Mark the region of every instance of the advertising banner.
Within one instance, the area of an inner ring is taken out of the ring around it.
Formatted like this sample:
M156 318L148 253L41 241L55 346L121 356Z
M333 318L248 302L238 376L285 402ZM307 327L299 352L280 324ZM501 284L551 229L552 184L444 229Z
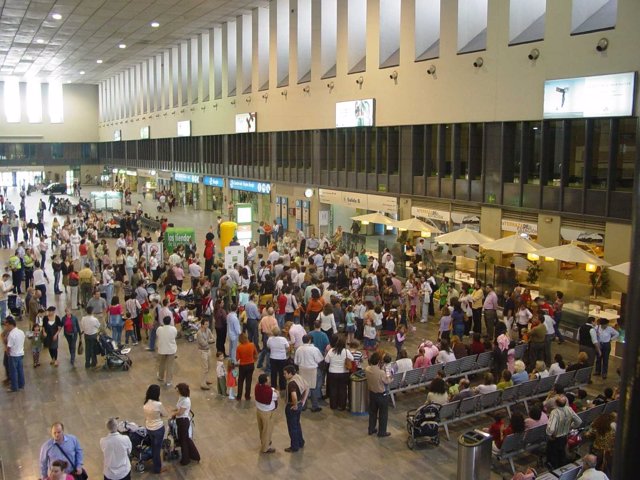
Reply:
M171 228L167 228L164 235L164 244L168 252L172 253L177 246L187 244L190 240L195 242L195 230L192 228L177 228L173 227Z

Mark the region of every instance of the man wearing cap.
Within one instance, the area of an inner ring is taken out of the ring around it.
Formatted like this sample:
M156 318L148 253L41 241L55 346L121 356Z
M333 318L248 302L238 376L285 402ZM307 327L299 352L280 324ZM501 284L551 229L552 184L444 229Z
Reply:
M8 363L10 378L10 388L7 389L8 392L16 392L20 389L24 389L25 383L23 365L25 335L23 331L17 328L15 319L9 315L4 322L7 330L6 348L8 357Z

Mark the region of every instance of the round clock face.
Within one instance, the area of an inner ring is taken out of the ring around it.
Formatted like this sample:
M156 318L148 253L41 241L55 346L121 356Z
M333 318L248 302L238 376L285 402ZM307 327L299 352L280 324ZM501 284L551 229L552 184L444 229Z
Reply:
M305 192L305 197L307 198L311 198L313 195L313 190L311 189L306 189Z

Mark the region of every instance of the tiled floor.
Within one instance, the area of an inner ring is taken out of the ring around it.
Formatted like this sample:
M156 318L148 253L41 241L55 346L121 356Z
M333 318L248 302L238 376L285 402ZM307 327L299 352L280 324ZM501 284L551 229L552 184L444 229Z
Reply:
M258 455L259 442L253 403L232 401L198 389L199 366L194 345L180 340L173 384L183 381L193 385L192 399L196 423L194 440L202 456L202 463L184 468L175 463L169 465L169 470L157 478L172 479L258 478L263 477L354 479L366 476L370 479L413 478L426 475L428 479L456 479L457 435L468 429L488 425L488 418L453 426L451 442L443 436L439 447L426 446L412 451L406 447L405 413L424 402L424 392L416 392L399 395L397 408L390 411L390 438L382 439L366 436L367 417L358 417L326 408L320 413L304 412L302 426L306 442L304 451L292 455L284 452L288 439L283 409L276 425L273 440L277 453L270 456ZM148 385L155 382L156 373L154 354L144 350L144 344L133 348L131 371L88 371L81 367L71 367L65 341L60 341L60 368L49 367L47 353L43 354L43 366L33 370L29 356L25 358L27 385L25 391L15 394L0 392L0 407L4 424L0 438L0 454L7 479L38 479L38 456L40 445L47 439L50 424L54 421L64 421L66 431L78 436L85 450L85 463L91 478L101 478L102 458L98 441L105 433L105 421L113 416L141 423L144 394ZM215 218L212 212L179 209L169 216L176 226L195 226L199 243ZM421 339L434 336L434 327L419 325L417 333L409 337L406 347L412 353ZM163 388L161 399L168 408L175 404L177 396L173 389ZM570 359L575 358L576 346L567 344L553 346ZM32 194L27 201L28 212L34 217L39 195ZM59 308L64 306L65 296L53 297L52 285L49 294ZM8 250L1 250L0 261L7 262ZM151 474L134 474L134 478L152 478ZM8 194L18 204L16 190ZM522 461L535 463L536 457L530 456ZM152 202L147 201L148 211L154 211ZM597 378L594 390L603 387ZM502 476L494 471L491 478L498 479ZM46 221L49 225L52 217L47 213ZM613 373L608 382L617 381ZM507 467L501 473L507 476Z

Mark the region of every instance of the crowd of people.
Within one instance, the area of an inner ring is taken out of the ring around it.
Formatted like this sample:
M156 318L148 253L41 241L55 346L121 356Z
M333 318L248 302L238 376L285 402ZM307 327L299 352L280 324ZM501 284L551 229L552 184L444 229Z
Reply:
M527 288L519 286L499 296L491 284L459 287L427 266L428 251L422 239L415 244L413 270L404 280L396 274L395 264L405 259L395 258L387 248L379 259L362 251L345 251L337 237L290 234L275 223L260 222L259 244L248 246L244 260L226 267L218 258L215 242L220 230L212 226L201 244L187 243L170 252L160 247L168 221L164 218L155 232L140 228L141 205L133 213L123 214L117 222L120 232L112 249L104 236L107 220L100 214L84 208L61 219L53 215L50 229L28 228L8 236L15 253L10 257L0 292L0 310L7 311L8 294L23 295L30 334L20 331L13 316L4 314L5 365L10 393L24 389L23 361L26 336L30 337L34 368L39 366L42 350L48 349L51 367L57 367L60 335L67 341L71 366L75 364L78 342L84 342L85 368L98 368L98 334L106 331L118 345L146 343L147 350L156 352L159 383L172 388L178 340L196 322L195 340L201 372L199 388L209 391L214 384L219 395L240 402L255 399L262 454L274 453L271 439L278 400L283 397L290 444L285 451L294 453L305 447L300 415L310 400L310 413L320 412L326 398L330 410L344 411L349 408L350 373L364 369L369 391L369 434L387 438L389 384L394 374L488 351L494 352L492 368L476 386L466 378L449 385L440 377L431 382L425 401L441 404L475 394L481 394L584 365L596 364L596 374L607 377L607 345L618 333L604 323L580 327L580 356L573 366L552 351L553 340L564 341L558 327L562 319L563 293L558 291L552 304L542 297L532 299ZM583 399L558 390L540 408L532 408L528 419L516 411L507 427L501 417L489 428L497 448L506 435L536 422L549 421L547 461L554 467L562 465L569 426L577 426L575 412ZM201 458L189 435L190 385L178 382L179 402L171 414L160 404L161 385L149 385L144 404L145 426L152 440L154 473L162 472L160 453L166 416L177 417L183 464ZM56 423L41 456L42 477L56 478L56 468L66 472L82 470L82 452L75 437L65 434L61 423ZM119 453L129 448L110 419L104 441L105 478L128 478L125 464L118 464ZM52 271L54 295L65 295L66 310L59 312L47 296L48 271ZM601 441L597 467L610 465L611 446ZM523 341L529 345L526 361L515 361L514 347ZM437 335L428 339L416 328L419 323L437 325ZM12 229L15 213L5 200L6 224ZM420 346L412 353L404 345L411 337ZM171 207L170 195L160 194L159 205ZM37 216L44 226L44 207ZM212 350L215 354L215 371L211 359Z

